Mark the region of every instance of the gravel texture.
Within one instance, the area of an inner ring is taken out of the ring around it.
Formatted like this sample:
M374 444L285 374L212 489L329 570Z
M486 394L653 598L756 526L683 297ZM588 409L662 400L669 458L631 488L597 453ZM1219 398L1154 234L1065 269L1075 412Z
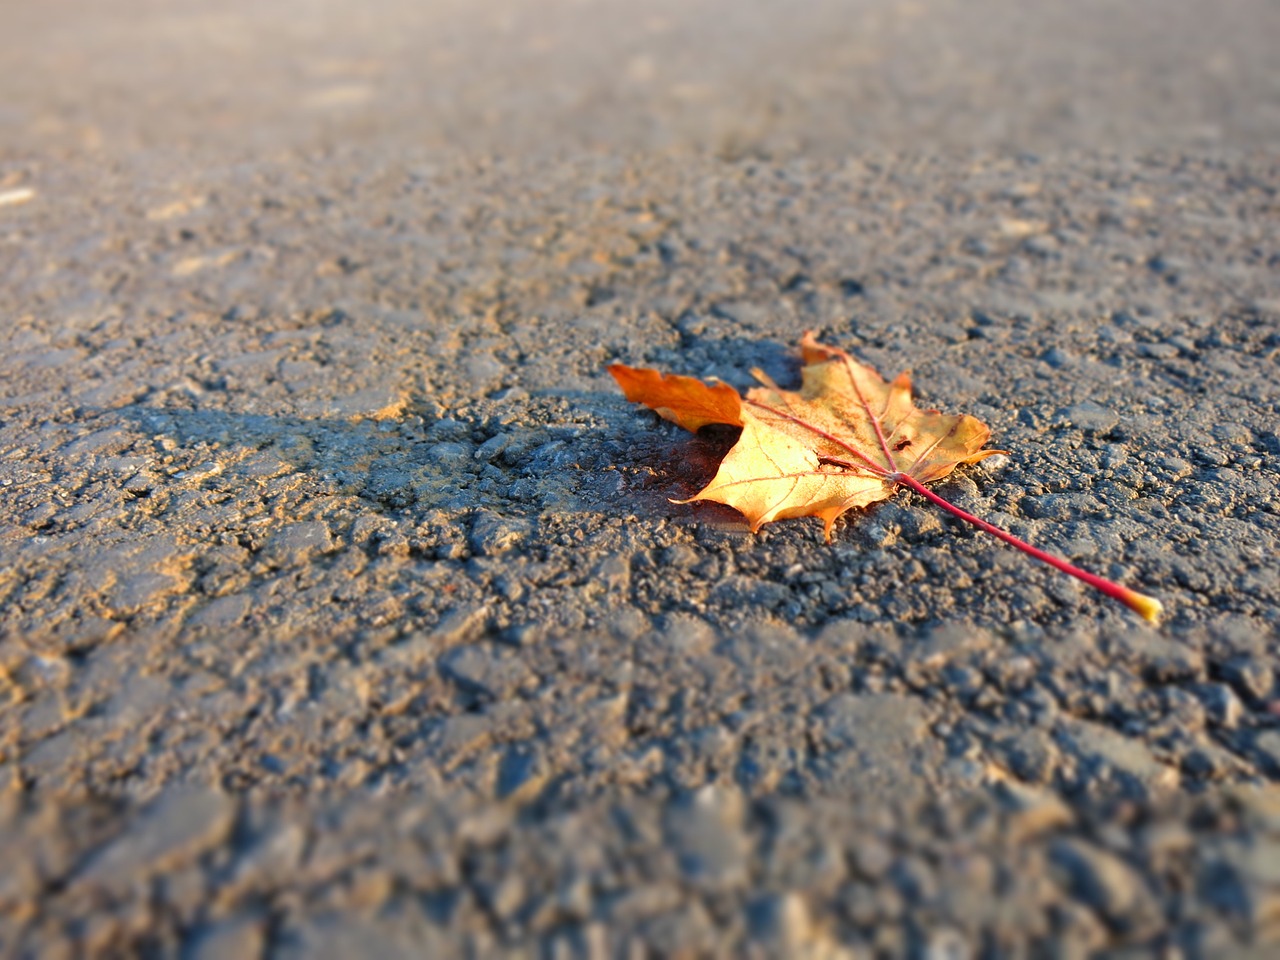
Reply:
M780 3L448 3L75 2L51 20L31 5L2 14L0 102L0 956L366 957L1266 956L1280 947L1280 517L1275 460L1280 451L1280 81L1277 8L1265 2L1060 3L822 0L799 16ZM911 368L923 405L980 416L1009 455L960 471L937 488L952 501L1076 563L1159 596L1169 615L1157 628L905 493L839 523L829 546L816 519L772 524L754 538L731 509L671 502L699 489L732 436L686 434L623 399L604 370L613 360L746 384L753 366L789 386L807 328L890 374Z

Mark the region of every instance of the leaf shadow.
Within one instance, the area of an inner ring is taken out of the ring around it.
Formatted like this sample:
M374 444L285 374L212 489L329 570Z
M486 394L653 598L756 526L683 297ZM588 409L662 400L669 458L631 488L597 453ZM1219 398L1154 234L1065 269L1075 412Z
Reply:
M154 442L161 457L172 458L168 470L154 471L159 492L205 483L225 489L266 486L285 474L304 474L318 483L315 496L338 494L364 499L374 511L412 516L434 510L462 512L488 508L511 514L626 512L657 517L706 511L707 506L678 506L669 501L693 495L711 476L738 434L734 428L710 427L693 436L628 403L620 392L540 390L526 395L527 410L509 419L514 403L479 400L468 415L454 413L448 423L411 414L385 420L202 408L146 402L83 413L105 425L123 423ZM748 387L753 366L782 383L794 383L800 365L794 350L774 342L732 338L698 338L670 361L656 356L650 362ZM507 433L519 437L495 454L483 449ZM559 409L540 420L542 406L562 400ZM737 515L724 507L726 520Z
M651 517L714 517L718 525L746 530L745 521L737 510L715 503L681 504L672 502L694 496L714 476L719 465L740 434L740 428L711 424L692 434L662 419L655 412L627 401L620 392L571 391L558 394L581 407L585 413L604 420L610 435L605 445L615 447L614 462L626 475L627 511ZM798 348L774 340L686 335L678 348L658 348L643 357L623 357L621 362L708 380L720 379L742 392L758 384L753 369L782 385L798 384L801 364Z
M98 412L104 421L114 416L153 438L182 467L176 475L215 472L221 486L262 485L288 473L309 475L346 494L360 497L382 512L416 506L420 508L460 506L459 489L472 477L466 470L472 451L462 447L457 457L445 462L431 452L436 445L426 436L421 421L320 417L144 405L137 405ZM435 475L436 483L422 483L423 471ZM399 489L412 486L412 496Z

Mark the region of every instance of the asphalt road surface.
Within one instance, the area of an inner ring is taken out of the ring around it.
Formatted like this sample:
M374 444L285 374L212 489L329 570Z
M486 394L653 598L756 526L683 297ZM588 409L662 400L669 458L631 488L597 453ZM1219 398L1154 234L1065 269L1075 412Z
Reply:
M1280 7L1265 0L666 2L168 1L7 3L0 17L0 957L736 957L1267 956L1280 949L1280 516L1275 463L1280 451ZM754 537L731 509L677 501L704 484L731 437L687 434L624 400L604 370L614 360L746 385L755 366L786 386L797 381L797 339L809 328L889 374L912 369L923 404L980 416L1009 455L960 470L938 488L954 502L1076 563L1160 597L1168 615L1155 627L906 493L840 521L829 546L816 519L776 523Z

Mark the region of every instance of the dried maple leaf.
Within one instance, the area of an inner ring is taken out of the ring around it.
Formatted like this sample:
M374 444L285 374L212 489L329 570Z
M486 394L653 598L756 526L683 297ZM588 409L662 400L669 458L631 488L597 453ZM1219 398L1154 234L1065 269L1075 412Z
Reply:
M629 400L647 405L665 418L693 432L711 423L742 427L740 437L721 463L715 478L689 501L712 500L742 511L754 532L769 521L815 515L823 520L828 541L836 519L846 511L892 497L898 485L906 486L960 518L1122 602L1153 622L1162 610L1156 600L1079 569L958 508L924 486L948 475L959 465L1006 452L985 448L991 432L985 424L970 415L947 415L914 406L907 373L889 382L842 350L824 345L807 332L800 343L804 362L800 392L782 390L759 369L752 372L760 383L743 397L727 385L616 364L608 367Z

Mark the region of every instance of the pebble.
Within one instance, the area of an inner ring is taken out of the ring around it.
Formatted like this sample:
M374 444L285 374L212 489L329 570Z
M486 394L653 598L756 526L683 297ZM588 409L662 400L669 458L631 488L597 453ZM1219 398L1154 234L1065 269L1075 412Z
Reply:
M1053 843L1050 848L1050 860L1066 874L1070 892L1114 926L1131 936L1138 937L1159 921L1159 911L1149 891L1136 871L1121 858L1082 840L1064 839Z
M266 932L261 921L252 917L241 917L202 926L192 933L184 946L182 956L188 960L241 960L262 955L266 940Z
M890 847L877 838L869 836L859 841L852 849L853 864L858 874L866 879L874 881L881 879L892 864L894 855Z
M472 640L483 634L488 620L488 609L481 605L464 605L453 609L443 616L435 628L429 634L420 634L407 640L408 648L405 652L414 657L420 657L445 647Z
M1215 725L1224 729L1235 729L1241 721L1244 711L1243 705L1230 686L1223 684L1196 684L1190 688L1203 705L1208 719Z
M1000 796L1009 809L1007 835L1013 844L1018 845L1072 824L1076 818L1073 812L1056 793L1048 790L1007 782L1000 784Z
M992 747L992 753L1009 770L1023 782L1035 784L1045 784L1052 778L1059 761L1059 751L1047 733L1036 728L1019 731L996 741Z
M524 802L536 794L548 780L548 766L541 742L535 740L511 746L504 755L499 765L494 795L499 799Z
M176 785L167 789L159 798L136 815L129 827L115 839L89 857L75 879L77 885L106 889L121 893L131 888L139 877L176 870L225 840L234 824L237 806L233 799L221 791L195 786Z
M743 799L735 789L709 786L669 810L665 825L667 841L677 854L685 880L696 886L716 890L727 890L739 887L747 881L747 838L742 831Z
M1280 837L1280 786L1275 784L1259 785L1246 784L1235 787L1230 792L1231 799L1244 810L1250 822L1258 828Z
M813 940L815 934L808 904L804 896L794 890L779 894L768 894L758 897L747 906L747 918L750 939L769 951L772 956L795 957Z
M302 410L306 415L341 420L393 420L403 415L407 405L407 396L396 386L371 386L341 397L326 396L302 403Z
M1108 434L1119 425L1120 419L1119 415L1109 408L1092 401L1084 401L1059 410L1056 415L1057 422L1061 424L1086 433L1101 434Z
M1097 505L1096 499L1088 495L1080 493L1058 493L1023 498L1018 505L1025 516L1032 519L1064 521L1070 519L1083 517L1095 512Z
M316 910L281 928L273 936L271 955L286 960L348 960L353 957L376 957L380 960L419 960L423 957L445 956L452 952L443 942L438 932L431 925L409 922L402 916L399 923L394 916L381 918L377 921L352 913Z
M471 644L451 650L441 661L441 673L467 691L495 700L505 700L518 689L530 676L520 654L508 647L501 647L491 644Z
M1074 354L1058 346L1053 346L1040 357L1046 364L1055 369L1062 369L1067 368L1077 361L1078 357Z
M260 890L285 882L297 870L305 852L308 838L305 830L298 823L285 823L281 825L274 825L252 841L235 862L231 884L235 889Z
M320 521L302 521L289 524L273 532L267 539L260 553L261 558L269 565L279 568L297 567L307 563L314 558L333 551L334 545L328 526Z
M1274 688L1275 679L1273 670L1268 664L1252 657L1234 657L1221 666L1221 676L1244 696L1254 701L1262 701L1269 697Z
M478 556L496 556L510 552L522 544L531 534L530 524L525 520L505 517L485 511L479 514L472 522L468 542L473 553Z
M36 197L36 192L33 188L27 187L19 187L5 190L0 190L0 206L14 206L28 202Z
M1280 730L1271 729L1263 731L1257 734L1253 741L1253 750L1269 773L1273 776L1280 777Z
M1108 727L1086 721L1065 720L1061 740L1064 750L1085 761L1120 775L1125 788L1141 796L1153 796L1176 787L1179 780L1177 770L1157 761L1148 747L1139 740L1127 737Z

